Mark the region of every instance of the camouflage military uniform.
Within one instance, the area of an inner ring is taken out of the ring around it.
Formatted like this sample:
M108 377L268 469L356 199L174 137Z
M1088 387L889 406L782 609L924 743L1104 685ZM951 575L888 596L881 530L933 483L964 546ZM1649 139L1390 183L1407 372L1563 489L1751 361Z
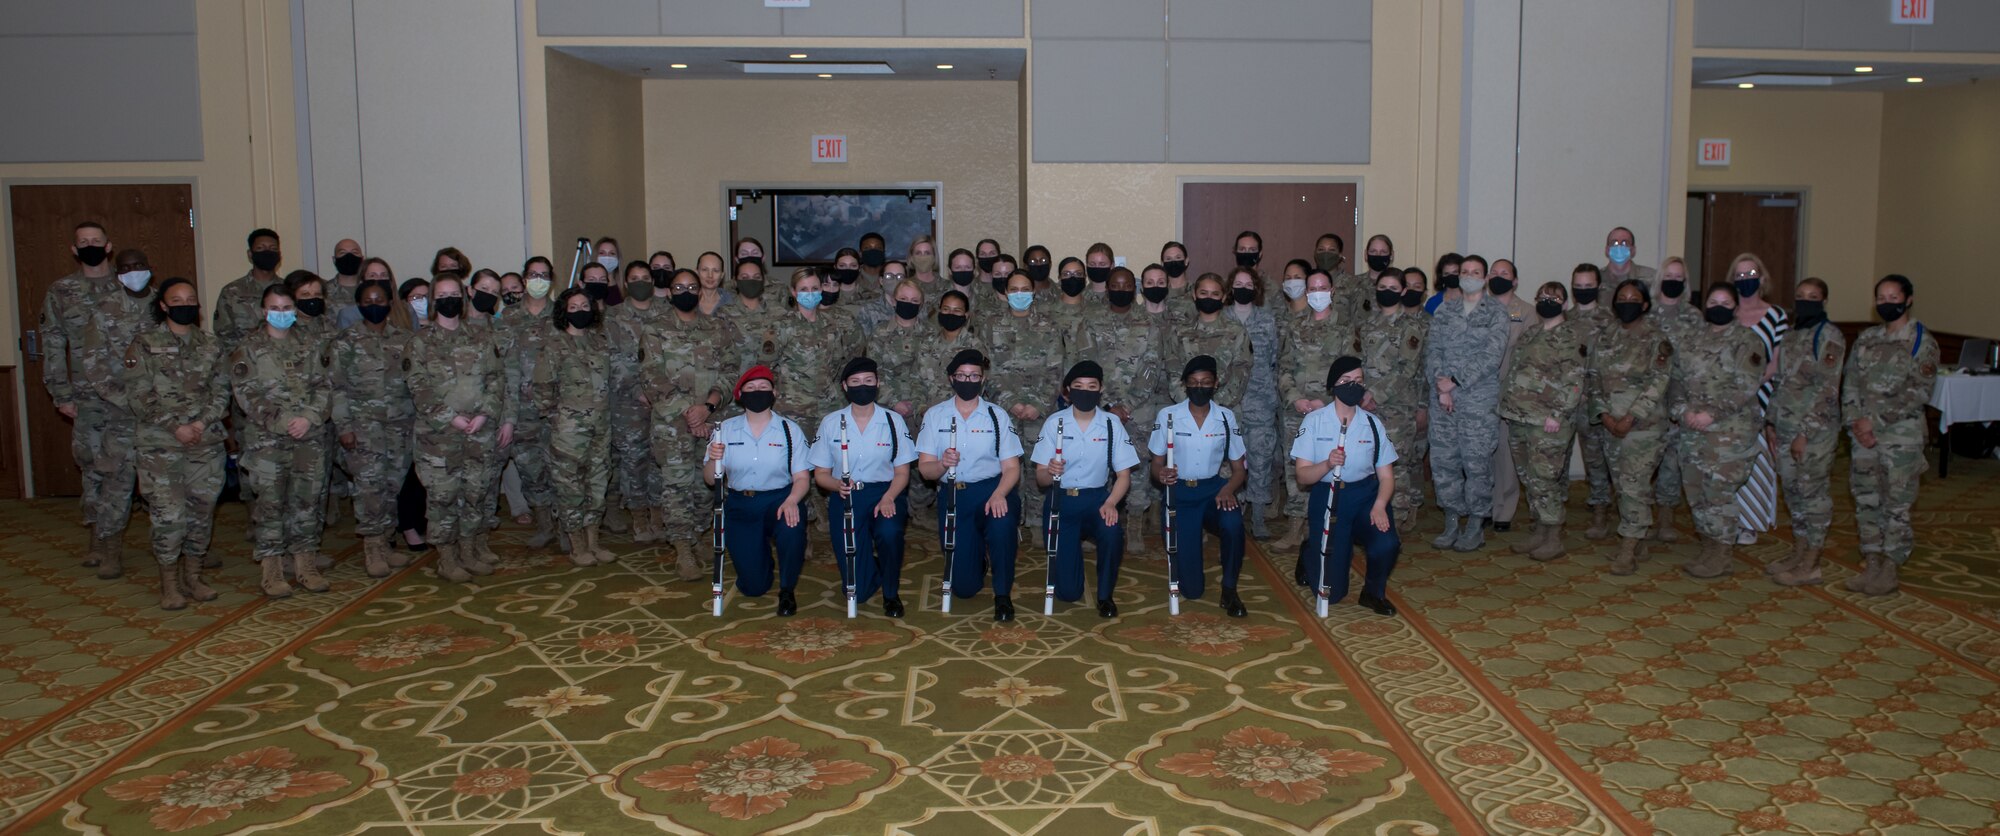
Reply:
M250 334L263 326L262 295L267 286L279 281L261 282L253 271L227 283L219 293L214 307L213 322L214 333L223 351L231 352Z
M1448 300L1439 306L1432 320L1426 351L1425 382L1430 418L1429 429L1432 466L1438 503L1448 516L1471 518L1472 527L1491 508L1494 485L1493 460L1500 428L1497 416L1501 364L1507 345L1512 320L1505 305L1484 294L1469 312L1462 303ZM1453 411L1442 409L1436 387L1437 378L1455 378Z
M1418 416L1426 402L1426 382L1421 372L1431 319L1419 312L1408 311L1390 316L1372 312L1357 320L1353 353L1363 361L1364 379L1376 406L1370 411L1383 423L1385 431L1401 453L1392 468L1396 486L1392 499L1398 525L1408 526L1423 506L1423 462L1428 443L1418 428ZM1289 411L1290 404L1281 405Z
M1248 337L1250 371L1247 386L1240 404L1233 407L1243 424L1247 446L1246 462L1248 479L1242 498L1258 506L1254 511L1259 514L1273 501L1272 489L1278 470L1280 396L1277 383L1280 336L1276 313L1267 307L1253 307L1242 325ZM1256 530L1262 530L1262 519L1256 522ZM1149 423L1137 426L1150 427Z
M694 437L688 430L682 413L717 392L726 406L736 377L741 369L736 355L741 341L731 322L707 315L685 320L670 314L659 327L652 329L642 352L642 383L651 406L650 443L660 470L660 506L665 540L687 555L701 532L709 527L709 492L703 488L700 464L706 440ZM711 423L719 423L721 415L706 416Z
M331 391L327 374L331 361L323 342L294 336L274 338L262 328L250 332L230 356L231 381L237 406L246 418L238 469L255 494L251 511L257 559L316 554L320 544L327 461L325 425L331 412ZM295 439L287 431L287 423L301 416L312 425L304 437Z
M413 444L417 473L427 492L428 540L442 546L454 545L463 537L477 537L486 531L494 508L485 504L487 486L495 477L501 460L496 438L501 424L511 420L516 410L514 391L506 385L506 364L498 342L491 329L463 325L456 329L429 327L412 339L408 383L418 416ZM452 418L486 416L486 421L476 432L464 433L451 425Z
M1333 296L1333 306L1347 323L1357 323L1374 313L1375 279L1343 273L1330 276Z
M1105 394L1102 408L1109 410L1125 409L1130 417L1121 418L1128 428L1151 428L1158 410L1170 403L1170 381L1180 370L1167 371L1160 361L1160 334L1145 313L1133 308L1120 315L1107 307L1084 321L1077 344L1062 364L1065 371L1077 362L1086 359L1099 363L1106 376L1101 382ZM1134 470L1126 501L1128 512L1141 513L1152 507L1157 490L1143 465L1151 458L1142 445L1136 445L1142 466Z
M103 494L102 479L95 463L104 446L105 406L95 393L81 385L80 357L93 300L99 295L113 293L121 288L115 278L90 279L79 270L54 281L46 293L39 326L43 355L42 380L55 405L71 404L76 407L70 451L83 479L81 503L86 520L93 522ZM72 382L72 369L76 370L77 381Z
M1081 338L1075 330L1066 330L1037 303L1025 316L1001 315L989 319L982 332L989 346L992 365L985 381L985 398L1007 411L1021 403L1039 410L1043 418L1055 411L1065 358L1070 357ZM1033 463L1022 457L1020 520L1025 527L1038 527L1042 518L1043 490L1035 483ZM1023 448L1031 450L1040 437L1043 419L1020 420Z
M1584 411L1592 421L1601 425L1601 416L1635 418L1633 429L1622 438L1612 436L1606 453L1618 505L1620 538L1639 539L1646 537L1652 525L1652 476L1662 457L1670 452L1666 410L1675 352L1673 344L1651 317L1643 317L1631 325L1615 325L1603 330L1592 347L1585 374L1587 399Z
M610 477L608 456L614 386L612 382L612 355L603 332L592 330L579 335L551 331L544 339L530 388L536 401L535 409L551 421L550 454L558 515L562 529L574 537L588 527L598 525L604 514L606 484Z
M1297 437L1305 416L1296 410L1295 401L1330 401L1326 377L1333 361L1356 345L1353 323L1343 319L1337 309L1330 307L1324 319L1315 319L1311 311L1286 314L1281 335L1281 347L1277 357L1277 379L1282 435L1288 439ZM1309 488L1300 487L1293 475L1292 462L1288 460L1283 468L1283 483L1288 488L1284 509L1285 517L1302 521L1306 516ZM1377 384L1371 372L1363 371L1372 390Z
M504 352L513 364L524 386L517 394L517 412L513 442L504 453L517 469L523 492L532 509L554 509L556 498L550 472L550 429L548 421L530 391L543 346L555 333L547 307L541 314L530 313L525 303L508 307L500 317L500 333Z
M209 550L215 502L222 488L225 438L222 423L230 396L229 379L216 340L197 328L181 338L162 326L142 331L129 345L122 359L123 399L135 423L138 483L151 511L153 556L160 565L171 565L183 559L198 567ZM175 437L173 428L192 423L203 425L201 438L189 446Z
M1654 483L1654 505L1669 512L1684 500L1680 448L1681 427L1670 422L1665 431L1665 448ZM1653 306L1645 316L1656 324L1670 340L1678 340L1680 336L1705 325L1701 312L1691 304L1685 302L1670 306L1660 304L1656 296Z
M739 372L758 364L768 364L777 351L776 338L781 315L793 315L779 302L766 298L762 307L754 310L745 307L739 302L717 306L715 317L731 326L741 337L736 349L737 355L731 366Z
M1496 422L1501 437L1495 447L1492 464L1493 482L1493 499L1486 515L1496 522L1510 523L1518 509L1521 493L1521 481L1511 453L1511 446L1505 441L1506 427L1504 422ZM1510 325L1506 351L1503 355L1500 370L1502 380L1506 378L1511 362L1514 345L1528 328L1539 321L1534 304L1512 292L1491 297L1503 304L1509 312Z
M327 276L324 281L324 297L326 301L326 318L333 321L342 310L358 304L357 297L360 286L358 279L353 287L342 284L339 276Z
M1763 426L1757 396L1767 363L1762 342L1751 329L1729 326L1718 333L1709 327L1690 333L1674 347L1674 375L1681 385L1680 398L1673 403L1673 417L1683 425L1681 457L1698 475L1688 487L1689 502L1698 530L1708 541L1734 543L1739 530L1734 493L1746 482ZM1703 411L1713 417L1713 424L1700 431L1686 425L1686 414Z
M850 316L834 310L817 310L815 320L807 320L802 313L792 311L785 314L777 324L775 350L768 363L776 374L781 395L780 411L803 417L802 425L816 425L817 417L836 410L846 403L838 373L849 360L865 352L865 342L859 328Z
M1213 321L1204 322L1197 316L1187 318L1179 322L1176 328L1166 334L1163 354L1169 368L1176 374L1195 356L1207 355L1216 359L1219 373L1215 401L1241 413L1239 406L1247 395L1252 374L1251 344L1248 331L1233 319L1219 314ZM1322 368L1320 375L1323 383L1325 372Z
M1830 473L1841 430L1841 376L1847 347L1839 327L1823 320L1809 331L1796 331L1782 344L1774 391L1767 416L1777 435L1777 464L1796 543L1815 550L1822 547L1827 529L1833 524ZM1797 437L1806 440L1803 460L1794 459L1790 446Z
M651 420L648 406L641 401L641 357L648 332L660 326L662 319L672 313L667 306L650 304L644 311L626 303L609 309L604 316L604 339L611 353L611 391L609 404L610 444L622 507L631 511L643 511L656 508L661 494L660 471L651 448Z
M1575 433L1574 417L1583 401L1583 364L1589 356L1588 341L1594 324L1589 321L1566 321L1553 327L1531 326L1516 344L1503 388L1499 416L1507 421L1516 469L1537 522L1545 526L1561 526L1565 521L1570 452ZM1548 432L1544 423L1551 418L1560 423L1557 432Z
M1886 558L1899 566L1910 557L1914 542L1909 515L1925 468L1923 408L1930 398L1940 357L1938 344L1920 323L1911 323L1892 333L1884 324L1869 328L1858 337L1849 355L1842 395L1843 418L1850 426L1862 418L1872 422L1876 443L1872 449L1855 442L1850 446L1851 466L1850 475L1861 553Z
M151 292L131 293L115 283L101 288L91 299L85 319L82 348L77 358L77 389L91 394L99 409L97 427L101 446L91 466L99 488L98 503L91 514L94 536L113 550L126 529L131 511L132 488L136 479L136 461L133 440L137 428L123 392L125 353L137 335L156 326L151 316Z
M1572 416L1565 419L1571 423L1580 446L1588 488L1587 505L1593 509L1613 503L1609 451L1611 443L1610 433L1588 413L1587 400L1581 400ZM1587 308L1573 308L1566 314L1566 321L1574 322L1582 332L1585 347L1595 346L1606 330L1617 327L1620 323L1602 304Z
M408 381L411 334L386 321L378 333L363 322L352 325L331 343L330 382L332 386L331 411L335 433L355 436L353 448L341 447L340 455L356 489L354 501L357 534L365 539L390 533L397 521L397 496L411 464L411 441L415 412Z

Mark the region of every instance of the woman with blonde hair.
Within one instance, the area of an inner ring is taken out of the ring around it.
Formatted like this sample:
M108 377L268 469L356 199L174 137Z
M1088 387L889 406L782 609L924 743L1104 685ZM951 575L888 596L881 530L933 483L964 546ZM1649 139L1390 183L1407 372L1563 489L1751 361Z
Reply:
M1780 344L1791 327L1789 317L1784 309L1771 304L1762 297L1778 278L1771 275L1760 257L1746 251L1732 260L1729 278L1739 297L1735 323L1752 330L1763 343L1767 366L1762 383L1757 392L1757 414L1760 420L1768 409L1775 389L1775 375ZM1755 542L1757 533L1770 530L1775 526L1778 494L1774 433L1766 429L1756 440L1756 454L1751 463L1749 477L1736 496L1741 528L1738 545Z

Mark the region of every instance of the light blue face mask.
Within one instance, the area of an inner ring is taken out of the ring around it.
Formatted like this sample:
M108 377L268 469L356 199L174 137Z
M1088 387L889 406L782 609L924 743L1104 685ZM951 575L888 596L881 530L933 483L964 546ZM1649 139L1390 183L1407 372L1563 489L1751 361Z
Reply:
M1007 302L1014 311L1025 311L1029 309L1034 300L1033 292L1025 291L1021 292L1011 292L1007 294Z
M1612 244L1608 250L1608 256L1612 262L1621 265L1629 262L1633 254L1632 247L1622 244Z
M796 299L798 305L802 308L808 310L816 309L821 303L824 295L819 291L807 291L797 294Z
M266 311L266 322L271 326L283 330L287 330L295 324L297 316L296 311L288 310L286 311Z

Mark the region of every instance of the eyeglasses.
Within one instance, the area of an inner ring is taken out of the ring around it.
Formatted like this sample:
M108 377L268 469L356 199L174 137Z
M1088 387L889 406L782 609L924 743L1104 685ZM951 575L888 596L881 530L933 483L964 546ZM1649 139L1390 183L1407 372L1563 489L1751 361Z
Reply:
M699 286L695 284L674 284L669 288L670 292L698 292Z
M885 281L896 282L903 280L907 275L903 273L884 273L883 277Z
M1068 279L1069 278L1084 278L1084 274L1079 272L1071 271L1066 271L1061 274L1060 278Z
M955 382L982 382L984 376L980 375L954 374L950 378Z
M547 272L531 272L527 274L527 278L532 279L542 279L546 280L552 278L552 274Z
M1737 279L1746 279L1761 278L1761 272L1753 270L1751 271L1737 272L1732 275Z

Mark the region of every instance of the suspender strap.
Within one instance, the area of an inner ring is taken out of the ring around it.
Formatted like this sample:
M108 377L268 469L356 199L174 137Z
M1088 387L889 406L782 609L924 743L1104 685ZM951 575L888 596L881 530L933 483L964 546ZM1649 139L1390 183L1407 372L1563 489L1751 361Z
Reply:
M891 444L892 448L890 466L894 467L896 459L899 455L899 437L900 433L895 422L895 414L892 410L884 412L891 430Z
M1371 414L1368 422L1373 443L1371 468L1380 468L1381 436L1377 422Z
M781 427L785 436L787 458L785 464L788 478L790 474L790 469L794 452L792 435L790 431L790 421L780 416Z
M1117 426L1115 419L1105 418L1107 422L1107 446L1106 453L1107 475L1106 486L1109 487L1115 480L1115 466L1113 462L1113 452L1116 438Z
M997 460L1001 458L1001 445L997 415L997 411L989 404L987 411L994 428L994 439L993 443L994 451L994 455Z
M1222 417L1225 431L1223 455L1219 458L1219 463L1215 478L1220 478L1227 467L1229 461L1228 452L1229 447L1233 441L1233 432L1227 416L1225 413Z

